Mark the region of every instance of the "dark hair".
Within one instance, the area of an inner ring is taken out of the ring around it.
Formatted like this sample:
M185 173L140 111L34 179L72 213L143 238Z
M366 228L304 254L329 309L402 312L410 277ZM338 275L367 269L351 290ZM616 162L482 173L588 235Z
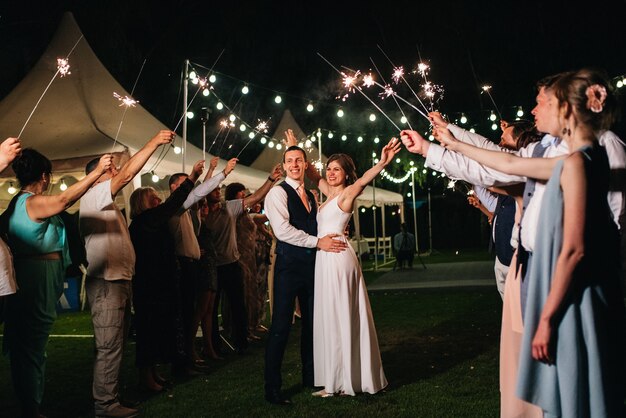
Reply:
M615 118L617 103L607 78L603 71L592 69L583 69L573 72L567 73L561 77L555 82L553 87L554 93L560 105L568 104L575 113L577 119L582 123L597 131L610 128ZM604 91L605 95L597 112L591 111L588 95L588 90L594 86Z
M356 169L353 161L351 157L346 154L340 153L336 153L329 157L326 163L327 168L331 162L336 161L346 174L346 185L350 185L354 183L357 179Z
M226 186L225 193L225 200L227 201L236 199L236 195L241 191L245 190L246 188L243 184L234 182L236 183L231 183Z
M307 155L305 151L301 147L293 145L288 147L283 154L283 158L282 161L284 164L285 160L285 156L287 152L294 151L299 151L303 154L304 158L304 161L307 162Z
M185 173L175 173L171 175L169 179L168 184L170 187L176 182L177 182L179 178L183 177L187 177L189 176Z
M52 174L52 165L49 159L37 151L31 148L22 149L21 155L14 160L11 166L16 175L18 181L21 187L24 187L37 182L40 180L43 174Z
M98 157L93 159L88 162L85 168L85 174L87 175L97 168L100 158Z
M507 128L512 127L513 128L512 133L513 138L519 138L520 135L524 132L530 130L534 128L534 123L526 120L516 120L508 124Z
M532 143L537 142L541 140L544 135L538 131L533 124L532 128L522 132L516 139L516 149L520 149L527 146Z

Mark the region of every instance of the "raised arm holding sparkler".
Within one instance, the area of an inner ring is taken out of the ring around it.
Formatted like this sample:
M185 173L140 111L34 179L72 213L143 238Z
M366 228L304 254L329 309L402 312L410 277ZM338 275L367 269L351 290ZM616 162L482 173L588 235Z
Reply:
M21 144L18 138L9 137L0 144L0 172L4 171L8 166L21 152Z

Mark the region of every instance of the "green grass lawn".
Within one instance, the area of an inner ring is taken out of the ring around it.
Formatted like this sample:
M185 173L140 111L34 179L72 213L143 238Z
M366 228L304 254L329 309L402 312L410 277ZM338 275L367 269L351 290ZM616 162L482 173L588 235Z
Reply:
M496 291L492 288L483 290L424 290L408 292L375 292L370 296L378 333L384 368L390 384L385 393L374 395L360 395L353 398L314 398L300 387L299 342L299 322L294 326L283 366L284 389L295 403L289 408L272 406L263 400L263 341L253 344L248 355L229 354L224 361L210 363L211 374L177 383L169 392L146 399L141 406L144 416L159 417L244 416L331 416L494 417L498 415L498 349L501 303ZM51 417L92 416L91 389L93 343L91 338L50 338L45 394L41 412ZM89 316L85 313L61 314L55 325L54 334L88 334L92 332ZM4 356L0 361L0 403L3 416L16 416L18 411L11 387L7 360ZM123 393L130 398L146 397L136 390L136 374L133 364L135 347L132 343L127 346L122 375Z

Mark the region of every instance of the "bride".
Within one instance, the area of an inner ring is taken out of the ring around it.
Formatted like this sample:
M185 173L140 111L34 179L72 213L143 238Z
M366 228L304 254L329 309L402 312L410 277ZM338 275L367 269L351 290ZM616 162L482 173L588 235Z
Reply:
M313 342L314 346L314 386L325 388L312 394L321 397L329 397L337 394L353 396L360 392L374 394L385 388L387 383L382 366L376 333L366 287L357 257L352 247L348 246L347 250L339 253L318 252L315 265L314 318ZM328 199L317 211L318 237L337 232L345 240L343 233L351 217L355 201L369 182L373 180L400 150L400 142L394 137L382 150L379 162L357 179L354 162L347 154L335 154L328 158L325 180L312 168L306 173Z

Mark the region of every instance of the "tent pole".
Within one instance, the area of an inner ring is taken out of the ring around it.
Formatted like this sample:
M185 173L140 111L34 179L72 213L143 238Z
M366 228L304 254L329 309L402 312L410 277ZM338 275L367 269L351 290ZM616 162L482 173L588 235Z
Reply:
M185 61L184 85L183 92L183 130L182 137L183 141L182 158L182 172L185 173L186 171L186 162L187 140L187 114L186 116L188 105L188 89L189 67L189 61L187 58Z
M414 177L415 169L413 168L412 167L411 172L412 184L411 182L412 190L413 213L414 228L415 244L416 249L416 253L419 254L419 244L417 232L416 208L415 185L415 181Z

